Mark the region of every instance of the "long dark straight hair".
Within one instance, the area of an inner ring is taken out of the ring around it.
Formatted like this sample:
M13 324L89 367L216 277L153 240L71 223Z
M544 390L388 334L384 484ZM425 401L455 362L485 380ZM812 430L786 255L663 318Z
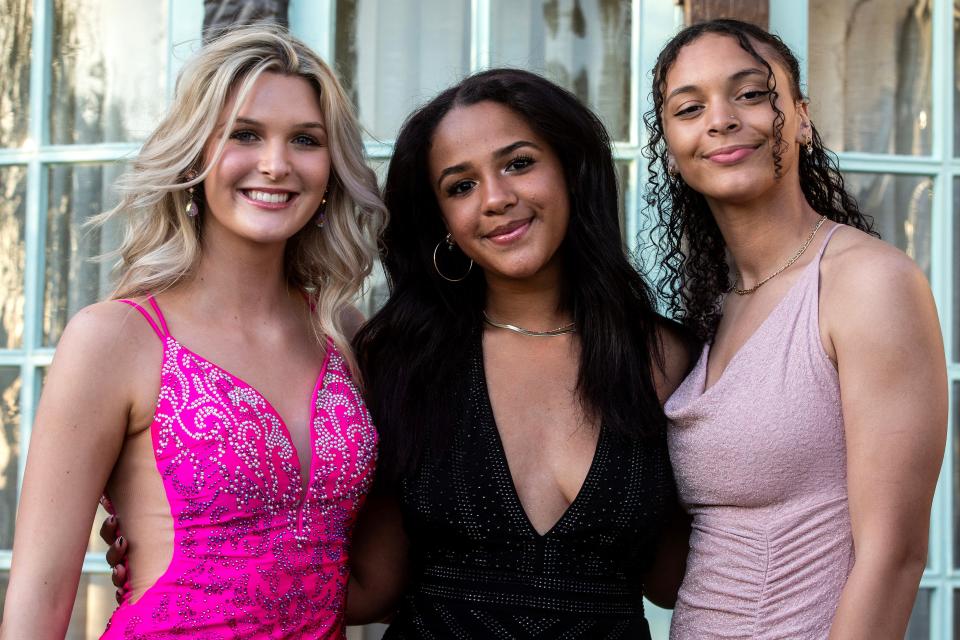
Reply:
M577 323L581 347L577 392L585 408L600 418L606 432L633 439L659 433L667 424L653 384L653 366L664 366L657 332L658 320L649 288L629 261L621 240L616 177L608 134L597 117L569 92L533 73L510 69L494 69L472 75L439 95L408 118L397 137L383 196L391 217L383 237L382 260L392 292L384 307L357 333L355 348L366 386L369 407L381 434L379 473L382 479L396 479L414 471L426 452L443 443L458 419L459 387L469 364L469 341L479 335L487 285L482 270L474 268L465 280L453 284L440 277L433 264L433 251L446 232L429 176L428 157L436 127L453 108L489 101L503 105L517 114L555 151L563 167L570 206L570 224L560 249L564 276L562 303Z
M668 313L683 324L701 340L712 340L720 319L720 301L723 293L730 289L729 268L726 261L726 245L705 199L678 176L670 176L667 166L667 152L662 119L666 77L682 48L706 34L729 36L767 71L768 98L773 112L773 159L775 176L782 177L782 153L788 147L782 136L784 114L776 103L779 94L772 65L757 50L757 44L769 48L788 74L790 84L787 88L792 100L805 99L799 83L800 71L797 58L780 38L754 25L730 19L719 19L693 25L682 30L667 43L659 55L653 71L652 109L643 115L649 136L644 154L648 161L646 202L655 222L651 240L662 275L657 284L659 293L667 304ZM812 125L812 147L810 153L800 153L799 174L802 192L813 209L834 221L852 226L875 235L872 218L862 213L855 199L847 193L835 156L824 147L819 132Z

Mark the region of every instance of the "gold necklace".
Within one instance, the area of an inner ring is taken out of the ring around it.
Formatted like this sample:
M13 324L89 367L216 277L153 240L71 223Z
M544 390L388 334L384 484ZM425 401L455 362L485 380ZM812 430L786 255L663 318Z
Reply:
M486 323L495 327L504 329L527 336L534 337L550 337L568 334L576 331L576 323L572 322L552 330L542 331L529 330L512 324L505 323L501 323L494 321L487 315L486 311L482 311L483 318Z
M758 290L764 284L790 267L802 256L813 240L820 228L827 219L827 216L821 216L806 240L796 253L782 266L773 273L760 281L753 286L747 289L738 288L737 284L742 280L742 276L738 268L736 272L737 277L733 285L732 289L736 294L741 296L751 294Z

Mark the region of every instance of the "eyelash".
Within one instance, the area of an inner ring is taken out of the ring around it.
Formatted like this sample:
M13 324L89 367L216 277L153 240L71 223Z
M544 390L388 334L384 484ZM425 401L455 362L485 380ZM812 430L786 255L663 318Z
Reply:
M749 90L739 95L738 98L746 100L748 102L758 102L762 99L770 95L771 91L769 90ZM675 117L681 117L694 114L697 110L701 109L703 105L692 105L675 113Z
M250 143L259 139L256 133L250 130L239 130L231 133L230 138L242 143ZM298 134L293 139L298 145L311 146L316 146L320 144L319 140L312 136L305 134Z
M461 189L461 187L470 187L477 183L472 180L462 180L453 183L445 190L448 197L455 197L467 193L468 189ZM518 164L522 164L522 166L513 168L514 172L523 170L528 168L536 162L534 158L524 155L520 155L513 158L505 165L508 170Z

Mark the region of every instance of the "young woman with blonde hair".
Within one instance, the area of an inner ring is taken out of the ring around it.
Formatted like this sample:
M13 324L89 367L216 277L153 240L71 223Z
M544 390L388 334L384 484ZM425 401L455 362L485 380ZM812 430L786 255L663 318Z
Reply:
M146 142L121 186L122 202L103 219L122 218L129 223L119 254L119 281L111 299L85 308L72 319L60 342L39 407L24 480L3 629L5 638L62 638L67 628L96 501L103 492L123 522L132 579L104 637L301 638L342 637L350 530L372 479L377 437L355 383L349 341L359 320L351 305L374 261L376 240L386 216L350 105L330 68L307 47L279 28L259 26L234 30L208 44L183 68L170 112Z

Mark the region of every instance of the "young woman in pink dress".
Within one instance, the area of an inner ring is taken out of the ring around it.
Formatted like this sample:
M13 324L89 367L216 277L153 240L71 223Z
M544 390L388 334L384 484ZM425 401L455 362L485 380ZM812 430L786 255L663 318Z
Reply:
M67 628L98 496L107 494L127 536L131 580L103 638L342 638L350 532L371 481L377 437L355 383L349 341L359 319L350 304L370 270L385 214L348 99L331 71L309 48L276 27L238 29L206 45L182 70L171 111L149 138L122 185L122 203L104 217L129 222L119 254L118 285L111 299L78 312L63 335L40 402L24 480L3 627L4 638L62 638Z
M675 316L706 343L696 366L664 407L672 422L668 440L681 503L693 517L689 557L672 624L672 638L769 638L902 639L925 563L931 502L943 454L947 410L944 354L935 306L924 275L905 254L871 236L871 223L845 191L839 171L821 144L799 84L798 60L779 39L752 25L725 20L689 26L666 45L654 70L654 109L647 117L651 166L649 201L660 217L657 229L665 275L660 285Z

